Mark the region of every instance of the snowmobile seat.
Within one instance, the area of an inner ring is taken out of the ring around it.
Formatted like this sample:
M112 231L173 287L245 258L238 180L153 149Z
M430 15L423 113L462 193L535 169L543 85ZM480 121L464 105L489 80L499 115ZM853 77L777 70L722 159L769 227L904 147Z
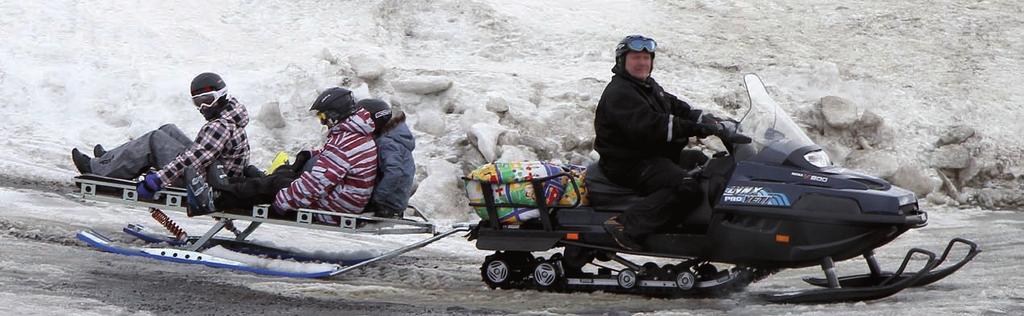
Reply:
M604 175L602 170L597 162L588 165L585 181L588 192L588 197L590 205L593 209L607 212L623 212L631 206L641 201L645 198L632 189L614 184ZM704 198L700 206L689 213L682 223L685 225L706 225L710 222L711 212L711 208L706 198Z
M633 190L613 183L603 172L598 163L594 162L587 167L587 174L585 178L585 186L588 190L588 198L592 207L604 211L615 211L620 212L624 211L630 206L641 201L643 197Z

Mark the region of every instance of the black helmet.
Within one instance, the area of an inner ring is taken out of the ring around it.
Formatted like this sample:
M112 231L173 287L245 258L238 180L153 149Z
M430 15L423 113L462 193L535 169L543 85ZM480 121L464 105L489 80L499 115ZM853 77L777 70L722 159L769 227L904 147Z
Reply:
M354 113L358 108L355 104L351 91L347 89L339 87L334 87L328 89L320 94L311 106L310 111L315 111L319 114L323 114L320 118L323 125L332 125L343 120Z
M384 100L370 98L368 99L363 99L357 102L357 106L364 109L370 113L375 125L375 130L381 130L392 117L392 112L389 105Z
M190 86L190 90L192 97L192 102L207 120L217 117L220 112L224 110L227 97L227 92L226 85L220 76L214 73L205 72L198 75L193 79Z
M205 72L198 75L192 80L190 90L192 96L208 92L221 90L225 88L226 86L224 82L220 76L214 73Z

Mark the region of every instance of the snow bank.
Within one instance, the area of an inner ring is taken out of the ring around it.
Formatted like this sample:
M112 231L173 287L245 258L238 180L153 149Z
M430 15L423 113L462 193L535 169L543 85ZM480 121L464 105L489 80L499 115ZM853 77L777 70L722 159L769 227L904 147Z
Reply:
M75 173L68 153L73 146L86 149L99 142L109 148L168 122L193 135L203 122L189 103L186 85L195 74L209 70L223 75L232 94L249 107L256 120L248 128L255 164L264 165L278 151L294 152L321 144L323 130L307 110L312 98L324 88L337 85L353 88L358 96L383 98L407 113L418 142L417 153L421 169L443 161L449 165L418 179L417 202L459 219L469 208L456 202L463 198L457 177L482 162L500 159L554 159L583 164L593 162L593 111L611 72L614 44L625 34L640 33L656 38L660 44L653 74L666 89L709 111L734 115L744 100L737 93L742 73L757 72L764 78L773 97L791 114L810 112L824 104L823 126L807 115L799 119L837 161L854 167L879 165L877 176L896 175L889 158L898 166L917 166L919 174L942 173L957 190L934 189L956 201L979 203L980 188L1020 191L1024 142L1018 102L1024 95L1018 79L1024 68L1024 41L1014 32L1023 24L1008 13L1020 10L1014 2L989 3L981 10L945 10L938 6L903 3L878 3L852 7L823 4L762 3L745 1L681 3L612 1L526 1L504 2L427 1L349 1L297 3L273 0L254 5L236 1L209 3L200 12L171 2L131 5L81 0L69 3L15 2L0 4L0 31L6 42L0 49L0 144L2 178L64 183ZM477 120L484 111L498 119Z

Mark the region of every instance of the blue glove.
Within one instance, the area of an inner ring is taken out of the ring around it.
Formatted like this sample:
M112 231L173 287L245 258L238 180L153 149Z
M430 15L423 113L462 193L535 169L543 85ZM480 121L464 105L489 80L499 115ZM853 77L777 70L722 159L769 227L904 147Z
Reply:
M162 187L162 182L158 175L154 172L150 172L145 176L144 180L138 182L137 187L138 197L145 199L153 199L155 192L160 190Z

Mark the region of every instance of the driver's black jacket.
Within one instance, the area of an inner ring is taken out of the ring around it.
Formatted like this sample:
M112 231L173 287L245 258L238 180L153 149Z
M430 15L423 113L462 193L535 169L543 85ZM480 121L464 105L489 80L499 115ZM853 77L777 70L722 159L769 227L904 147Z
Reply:
M664 157L674 161L678 159L685 142L671 142L674 140L697 136L700 129L697 122L701 114L701 110L693 109L687 103L668 93L651 77L641 81L629 75L620 67L616 67L611 81L606 87L600 99L596 110L595 125L596 138L594 146L599 155L602 167L621 166L638 163L649 158Z

